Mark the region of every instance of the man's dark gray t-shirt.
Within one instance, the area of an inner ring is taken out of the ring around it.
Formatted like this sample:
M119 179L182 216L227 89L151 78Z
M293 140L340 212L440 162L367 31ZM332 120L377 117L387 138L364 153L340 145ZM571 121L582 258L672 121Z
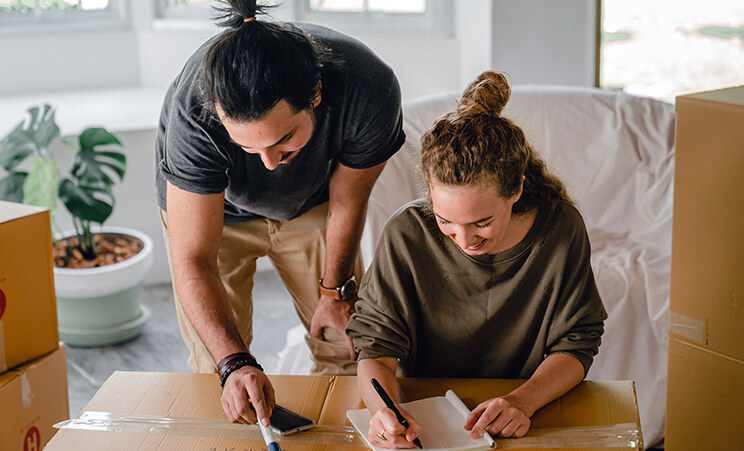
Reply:
M406 138L403 132L400 89L393 71L363 44L345 35L320 26L305 24L283 25L299 28L315 41L329 50L332 62L325 65L322 74L322 101L315 111L317 118L314 134L308 143L291 162L279 165L274 171L266 169L258 155L248 153L230 141L229 135L219 121L203 119L199 85L201 63L210 42L204 43L188 61L167 92L162 111L156 142L156 183L159 207L166 210L166 181L181 189L198 194L225 193L225 223L231 223L263 218L289 220L328 200L328 182L336 163L358 170L373 167L387 160L400 148Z

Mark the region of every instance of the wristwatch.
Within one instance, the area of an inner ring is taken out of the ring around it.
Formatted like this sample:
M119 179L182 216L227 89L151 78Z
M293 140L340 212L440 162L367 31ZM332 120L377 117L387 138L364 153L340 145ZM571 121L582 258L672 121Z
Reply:
M319 289L321 294L328 296L336 300L345 301L351 300L355 298L357 293L357 283L354 275L353 275L340 286L329 288L323 287L323 279L319 279Z

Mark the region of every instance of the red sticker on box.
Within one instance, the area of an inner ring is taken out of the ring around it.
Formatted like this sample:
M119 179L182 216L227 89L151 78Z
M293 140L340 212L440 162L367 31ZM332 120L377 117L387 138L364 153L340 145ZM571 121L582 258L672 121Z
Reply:
M26 451L37 451L41 450L41 442L40 433L37 427L33 426L27 431L24 439L23 450Z
M1 288L0 291L0 319L1 319L4 313L6 305L6 298L4 293Z

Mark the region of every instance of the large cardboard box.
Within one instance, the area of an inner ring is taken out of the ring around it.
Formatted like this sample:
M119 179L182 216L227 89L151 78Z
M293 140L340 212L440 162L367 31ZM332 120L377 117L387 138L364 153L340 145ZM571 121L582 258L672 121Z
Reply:
M115 372L103 385L86 407L80 417L61 429L48 445L47 450L105 449L109 451L138 449L157 450L201 449L206 450L262 450L266 447L256 427L228 423L220 403L221 390L215 375L164 373ZM555 446L556 449L643 449L634 385L627 381L598 382L585 381L569 393L537 412L533 417L532 430L541 430L544 434L536 439L542 446L526 446L522 449L545 448L545 443L564 443L572 433L575 440L586 440L605 431L628 431L620 438L607 434L610 446ZM363 407L356 385L356 378L351 376L292 376L270 375L279 404L316 421L319 426L311 431L278 438L284 451L366 450L364 442L346 420L346 410ZM512 380L463 379L411 379L400 379L402 389L408 400L443 395L447 388L453 389L470 408L490 397L506 394L523 382Z
M665 447L672 451L694 449L739 449L744 443L744 382L744 235L744 86L681 96L676 99L676 145L671 277L667 409ZM700 439L704 430L705 440Z
M57 315L54 291L51 246L51 233L49 211L43 208L0 201L0 373L52 351L58 347Z
M53 425L68 418L69 414L65 354L64 346L31 362L0 375L0 451L39 451L52 437L57 432Z

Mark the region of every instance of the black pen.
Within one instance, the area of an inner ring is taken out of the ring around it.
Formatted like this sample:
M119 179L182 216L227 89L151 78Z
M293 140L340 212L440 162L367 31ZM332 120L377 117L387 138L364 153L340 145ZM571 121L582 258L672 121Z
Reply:
M371 382L373 386L382 399L386 406L394 412L396 416L399 423L407 429L408 429L409 425L407 421L396 407L394 403L384 389L375 378L371 378ZM421 443L419 439L415 438L412 442L419 448L423 448Z

